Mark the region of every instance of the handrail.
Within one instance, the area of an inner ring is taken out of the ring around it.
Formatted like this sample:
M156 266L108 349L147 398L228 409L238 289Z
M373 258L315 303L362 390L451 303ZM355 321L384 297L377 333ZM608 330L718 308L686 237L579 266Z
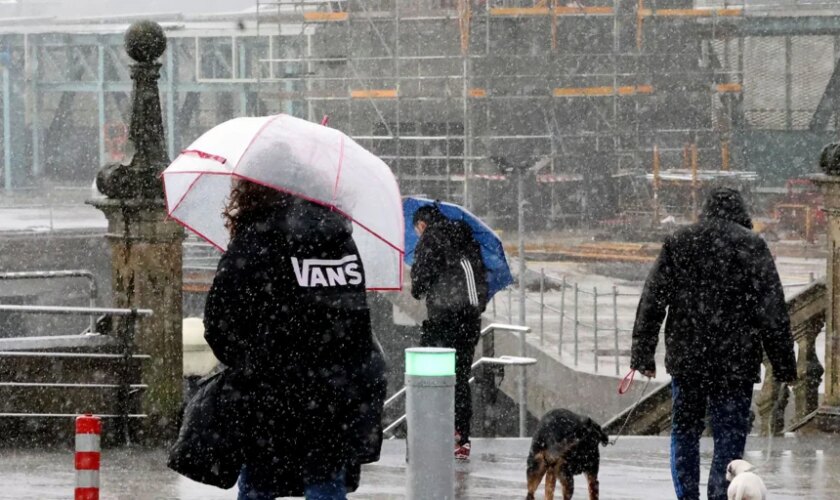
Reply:
M36 388L45 387L69 389L76 388L99 389L117 389L118 412L112 416L118 419L117 430L127 444L130 440L128 420L134 418L146 418L141 414L131 414L131 393L148 388L146 384L132 384L130 363L151 360L151 355L132 353L138 318L153 316L152 309L17 305L0 305L0 311L53 315L87 316L94 315L126 317L125 324L120 329L117 335L104 335L93 332L85 332L79 335L65 335L50 337L23 337L7 339L0 339L0 358L19 358L112 360L123 363L117 373L118 382L105 384L98 381L90 384L75 382L71 383L59 381L39 383L31 382L4 381L0 383L4 387ZM121 352L60 352L39 350L61 348L69 349L84 348L98 348L106 346L118 346ZM10 417L27 418L59 417L65 414L15 412L17 413L0 413L0 418Z
M96 307L96 303L98 298L98 287L96 277L91 271L83 269L75 269L71 270L43 271L8 272L0 273L0 280L23 280L40 279L63 278L86 278L89 282L89 307ZM96 316L91 314L89 331L92 333L96 331Z
M109 384L93 383L89 384L81 383L52 383L30 382L0 382L0 387L31 387L68 388L99 388L114 389L122 387L118 384ZM127 386L131 389L148 389L148 384L130 384Z
M527 326L514 325L508 324L494 323L490 324L481 330L481 337L492 331L498 330L499 331L506 331L520 333L531 333L531 328Z
M25 350L44 349L67 348L113 346L118 344L117 339L110 335L95 334L82 333L84 334L70 335L0 338L0 350Z
M531 329L530 327L525 327L517 325L513 325L497 323L492 323L481 330L480 337L483 337L493 331L505 331L526 333L530 333ZM406 386L404 386L396 392L384 402L383 408L386 408L406 393ZM490 358L480 358L483 359L492 359ZM471 367L475 368L476 364ZM502 356L503 359L506 356Z
M395 393L389 398L384 402L383 408L386 408L392 403L406 392L407 388L408 387L404 386L402 388Z
M85 315L98 314L112 316L130 316L134 315L142 317L152 316L154 312L150 309L131 309L109 308L57 306L39 306L17 305L8 305L0 304L0 311L15 312L23 312L35 314L58 315Z
M564 347L565 333L570 325L572 329L574 351L567 354L577 368L579 361L579 352L591 353L594 372L598 373L602 371L598 360L607 356L614 359L615 375L620 373L621 358L627 358L629 350L620 348L622 335L632 331L632 324L620 324L627 321L627 315L619 313L619 305L629 313L629 299L619 302L619 298L639 298L642 290L628 285L618 286L614 281L610 291L599 290L594 286L588 290L575 283L570 283L565 275L560 277L548 274L543 267L537 270L528 267L529 281L532 285L534 276L539 281L539 294L530 289L506 288L507 304L506 311L497 311L497 297L492 299L492 318L506 318L513 323L513 311L512 298L514 291L519 290L524 297L527 314L538 315L538 321L532 320L535 332L539 325L539 344L544 349L547 323L557 331L556 353L564 360L567 356ZM812 294L815 283L824 282L824 278L816 278L815 273L809 272L807 279L803 278L798 281L783 284L788 301ZM599 349L599 341L612 336L612 349ZM548 283L558 286L559 294L549 296L546 292ZM598 317L603 308L612 318ZM572 298L571 311L568 303L567 298ZM611 303L604 300L612 298ZM581 297L585 303L581 306ZM581 315L585 312L587 317Z
M406 420L407 417L406 414L403 414L393 422L384 429L383 430L383 435L391 433L395 429ZM393 436L388 439L393 439Z
M497 358L487 357L482 357L470 367L473 369L483 364L490 364L512 366L527 366L536 364L537 360L534 358L518 356L503 355Z
M97 353L64 352L42 351L0 351L0 357L27 357L50 358L73 358L106 359L124 359L147 360L151 359L151 356L147 354L132 354L128 355L124 354Z
M17 418L73 418L80 416L77 414L45 413L21 413L0 413L0 417L6 418L10 417ZM143 419L148 418L148 414L102 414L96 413L97 418L118 419Z
M497 358L482 357L471 365L471 370L476 368L484 364L491 364L511 366L526 366L536 364L537 360L533 358L506 355ZM383 434L391 433L392 431L406 420L406 414L403 414L383 430ZM476 377L470 377L469 383L473 383ZM404 387L400 392L404 393L406 388ZM390 398L392 399L396 398L396 394Z

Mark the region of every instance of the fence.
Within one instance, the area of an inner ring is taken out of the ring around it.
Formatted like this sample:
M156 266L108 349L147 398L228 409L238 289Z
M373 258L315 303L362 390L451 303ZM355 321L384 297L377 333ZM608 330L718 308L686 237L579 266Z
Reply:
M526 292L526 311L525 323L532 327L532 338L538 335L539 346L545 347L547 339L556 343L556 352L561 359L581 368L591 359L591 369L596 373L604 372L604 358L610 359L615 376L620 374L622 359L629 365L631 334L636 308L642 290L636 287L608 285L606 290L595 285L569 281L566 276L557 277L546 274L544 269L528 271L539 275L539 292ZM497 294L491 302L491 313L495 321L506 312L504 318L509 323L514 324L514 296L518 294L518 289L510 287L501 294ZM790 283L783 285L786 290L808 286L816 280L814 273L809 273L808 281ZM548 293L547 288L559 287L559 293ZM500 300L506 307L500 307Z
M23 280L42 280L82 278L88 280L89 290L89 304L90 308L96 308L98 297L98 290L96 278L92 271L84 269L76 270L40 271L14 272L8 272L0 273L0 281ZM96 315L91 315L89 319L89 333L96 333Z
M141 318L151 316L153 312L147 309L132 309L50 306L0 305L0 312L11 312L35 315L86 316L102 316L107 325L98 325L93 330L107 333L86 332L80 335L59 335L0 339L0 359L3 371L0 375L0 389L28 389L32 391L59 390L49 404L59 410L34 411L30 408L38 398L37 392L33 392L31 397L13 401L22 407L11 411L6 407L12 399L5 399L0 418L28 418L33 419L75 417L79 412L65 413L67 407L84 406L83 412L94 413L103 418L117 419L118 436L127 443L129 439L129 419L146 418L144 414L131 413L133 392L147 390L148 385L131 381L139 376L132 369L132 363L149 362L150 355L134 353L137 322ZM78 390L116 391L116 412L96 410L88 406L93 403L79 396ZM45 371L32 373L17 373L9 360L38 359ZM74 361L104 362L81 377L73 371L81 369L76 365L68 366ZM125 318L117 325L110 323L115 316ZM114 379L110 382L103 382L103 377Z

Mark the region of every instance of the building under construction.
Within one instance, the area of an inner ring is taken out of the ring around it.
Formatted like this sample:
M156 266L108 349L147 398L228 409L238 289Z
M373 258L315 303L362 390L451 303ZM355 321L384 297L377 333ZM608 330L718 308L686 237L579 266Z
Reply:
M208 128L233 116L287 112L339 128L382 157L398 176L402 191L463 202L480 214L504 226L515 209L511 178L515 169L526 169L532 218L542 227L558 227L611 218L623 210L654 211L649 202L659 170L684 169L693 185L707 178L736 177L768 188L815 169L819 148L837 133L840 75L835 72L840 43L840 7L834 2L779 0L338 0L256 0L249 8L237 13L147 15L164 25L170 44L164 56L161 88L170 157ZM120 37L131 18L0 18L0 63L2 67L3 182L6 189L26 189L46 178L61 184L90 184L99 165L123 157L131 75ZM724 171L752 172L735 176Z

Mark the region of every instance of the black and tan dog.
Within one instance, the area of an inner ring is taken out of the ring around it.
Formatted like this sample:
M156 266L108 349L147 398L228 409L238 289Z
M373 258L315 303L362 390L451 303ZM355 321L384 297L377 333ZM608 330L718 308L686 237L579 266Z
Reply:
M557 409L549 412L541 419L533 437L527 463L528 493L525 500L533 500L535 491L545 475L545 500L553 500L556 482L559 478L562 487L564 500L571 500L574 489L574 475L585 473L587 478L590 500L599 500L599 485L598 478L600 455L598 445L607 445L609 440L599 424L588 418L564 409Z

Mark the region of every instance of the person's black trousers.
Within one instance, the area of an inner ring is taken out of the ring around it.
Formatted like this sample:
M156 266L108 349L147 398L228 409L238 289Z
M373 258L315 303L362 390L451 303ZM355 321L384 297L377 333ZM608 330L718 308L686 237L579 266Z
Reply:
M676 495L679 500L700 500L700 453L699 442L706 426L705 418L708 412L714 441L714 453L708 481L708 500L726 500L728 484L726 477L726 468L730 461L742 458L751 425L749 414L754 384L750 381L734 381L730 382L697 380L685 377L672 377L672 402L671 469Z
M447 347L456 349L455 423L455 432L460 435L460 445L468 442L470 438L472 411L471 391L469 383L476 345L480 337L481 319L480 313L474 308L457 310L429 310L429 319L422 324L421 346L428 347Z

